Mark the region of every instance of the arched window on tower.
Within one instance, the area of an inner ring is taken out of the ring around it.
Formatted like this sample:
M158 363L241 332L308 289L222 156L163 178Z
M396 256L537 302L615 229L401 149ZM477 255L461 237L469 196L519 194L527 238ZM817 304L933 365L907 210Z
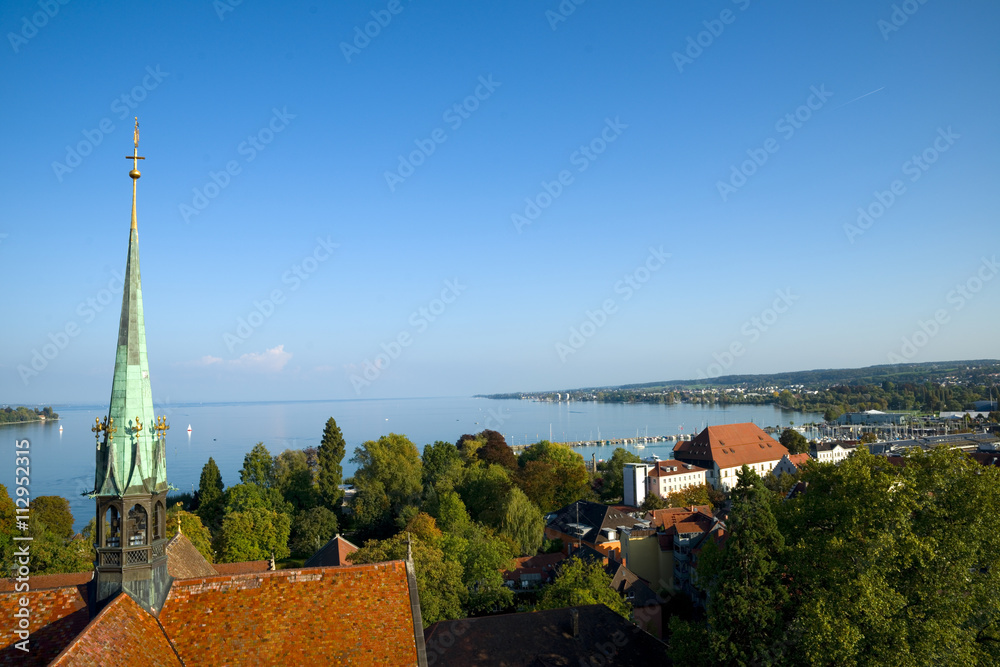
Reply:
M129 510L126 530L129 546L139 546L147 544L147 513L145 508L141 504L136 504Z
M121 518L116 507L110 505L105 512L104 521L104 536L103 547L114 547L116 548L121 546Z
M157 501L154 506L153 521L153 541L159 540L163 538L165 534L165 516L163 504L161 501Z

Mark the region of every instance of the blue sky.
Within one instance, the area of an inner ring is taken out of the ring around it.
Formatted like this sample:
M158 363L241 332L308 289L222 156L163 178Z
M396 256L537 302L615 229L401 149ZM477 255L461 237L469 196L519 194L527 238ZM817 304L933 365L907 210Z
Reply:
M602 385L715 375L914 361L994 357L1000 282L995 276L1000 49L995 38L1000 8L995 2L812 2L781 6L748 0L699 3L521 2L177 2L165 7L136 3L14 2L0 8L5 144L0 167L0 270L7 297L0 362L0 402L16 403L105 402L109 396L128 234L133 115L141 120L139 222L146 331L156 401L434 396Z

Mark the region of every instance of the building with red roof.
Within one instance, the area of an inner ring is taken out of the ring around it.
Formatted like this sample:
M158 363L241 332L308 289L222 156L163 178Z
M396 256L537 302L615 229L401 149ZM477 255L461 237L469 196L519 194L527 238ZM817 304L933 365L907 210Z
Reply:
M705 468L707 482L716 488L728 490L736 485L736 472L746 465L760 475L768 474L788 452L786 448L753 423L743 423L708 427L689 441L680 442L674 449L674 456L677 460Z

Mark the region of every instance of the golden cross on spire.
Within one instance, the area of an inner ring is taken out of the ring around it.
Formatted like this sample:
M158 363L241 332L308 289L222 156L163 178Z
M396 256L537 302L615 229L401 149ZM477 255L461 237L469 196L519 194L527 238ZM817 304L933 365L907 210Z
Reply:
M137 117L135 117L134 142L134 152L133 156L124 156L128 159L133 159L133 170L129 175L134 179L140 178L140 173L137 168L137 160L146 158L137 155L137 150L139 139L139 127Z

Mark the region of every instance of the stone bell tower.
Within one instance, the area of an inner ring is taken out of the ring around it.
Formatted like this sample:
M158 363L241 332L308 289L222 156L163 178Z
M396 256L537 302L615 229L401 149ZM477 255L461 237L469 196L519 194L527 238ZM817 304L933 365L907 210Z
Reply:
M96 482L92 496L96 499L97 521L96 547L97 557L94 585L95 602L98 609L123 590L144 607L158 614L169 588L170 580L167 570L165 525L167 489L164 432L169 428L164 417L154 418L147 358L140 275L136 207L136 186L141 174L137 168L139 132L136 118L134 138L133 167L130 175L133 185L131 227L109 413L93 427L96 439Z

